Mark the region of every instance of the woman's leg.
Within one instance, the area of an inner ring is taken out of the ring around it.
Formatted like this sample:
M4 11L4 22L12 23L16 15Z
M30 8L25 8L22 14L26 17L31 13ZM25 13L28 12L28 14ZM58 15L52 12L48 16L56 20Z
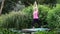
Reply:
M41 27L41 23L38 18L37 22L38 24L38 28L40 28Z
M32 24L32 28L34 28L34 25L35 19L33 19Z
M33 19L32 24L33 29L34 28L34 24L37 23L39 28L41 27L41 24L39 20L37 19Z
M33 27L36 22L38 25L37 27L40 28L41 27L41 23L40 23L39 19L34 19L33 22Z

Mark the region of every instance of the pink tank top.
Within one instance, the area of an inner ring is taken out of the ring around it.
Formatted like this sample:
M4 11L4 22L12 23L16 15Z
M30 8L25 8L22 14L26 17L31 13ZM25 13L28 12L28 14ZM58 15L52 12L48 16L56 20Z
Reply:
M33 19L38 19L38 9L36 7L33 11Z

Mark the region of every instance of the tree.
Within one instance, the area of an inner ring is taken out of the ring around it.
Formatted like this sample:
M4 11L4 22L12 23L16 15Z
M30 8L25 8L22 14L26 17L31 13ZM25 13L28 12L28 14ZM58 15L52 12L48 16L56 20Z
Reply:
M26 7L31 5L32 3L32 6L34 2L37 1L38 4L43 4L41 5L46 4L47 4L51 6L54 6L56 4L56 0L9 0L5 0L5 3L2 11L3 15L4 13L8 13L13 10L13 6L17 6L15 5L19 2L17 1L22 1L20 2L26 6Z
M29 5L35 3L33 2L37 1L38 4L54 4L52 5L56 4L57 1L56 0L20 0L24 5L29 6Z
M1 15L3 7L4 7L4 1L6 0L2 0L0 11L0 15Z
M13 10L13 6L16 6L16 2L17 4L19 0L5 0L5 2L2 12L3 14L11 12Z

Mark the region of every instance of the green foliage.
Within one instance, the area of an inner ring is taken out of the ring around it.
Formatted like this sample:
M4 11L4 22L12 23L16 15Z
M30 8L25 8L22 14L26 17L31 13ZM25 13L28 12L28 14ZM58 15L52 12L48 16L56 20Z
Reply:
M59 1L58 0L56 1L57 0L5 0L4 6L2 11L3 15L4 13L8 13L13 10L16 6L16 5L18 2L19 1L23 2L20 4L24 4L26 6L31 6L29 5L34 4L35 1L37 1L37 4L46 4L47 6L47 4L51 6L48 6L52 8L53 5L54 7L57 2L58 1L59 4ZM1 5L1 1L0 3ZM13 7L14 7L14 8L13 9Z
M51 28L60 28L60 5L58 3L57 6L53 9L48 12L47 21L48 19L48 26Z
M0 26L7 28L14 28L18 29L27 28L31 28L32 27L32 23L31 25L33 18L33 13L32 15L33 11L33 7L31 6L25 8L21 11L17 12L12 12L8 14L2 15L0 17ZM38 5L38 12L39 10L38 14L40 22L40 23L42 26L51 28L51 29L56 28L60 28L60 4L57 4L55 8L54 6L53 9L51 9L47 7L42 5ZM35 27L38 27L37 23L36 25L35 23ZM48 24L47 25L47 23L48 23ZM46 23L46 26L45 25Z
M2 12L4 15L4 13L8 13L8 12L13 10L13 6L17 5L15 4L18 3L19 0L5 0L4 5ZM1 5L1 1L0 3Z
M0 26L0 34L23 34L20 32L13 32L6 28L1 28Z
M18 29L27 28L31 28L31 24L33 19L32 15L33 9L31 5L30 7L28 7L22 10L23 11L16 12L12 12L8 14L0 16L0 22L2 26L2 27L9 28L14 28ZM49 8L45 6L41 5L38 5L39 13L39 19L41 22L39 23L42 23L43 26L44 24L47 20L46 19ZM36 27L38 26L36 25L35 25Z
M52 31L38 31L33 34L60 34L60 33L55 30L50 30Z
M56 4L57 1L56 0L20 0L25 6L29 6L30 4L34 4L35 1L37 1L38 4L52 4L52 5Z
M6 16L2 22L3 27L8 28L14 28L19 29L17 28L21 29L22 28L26 28L27 26L26 22L27 18L26 14L25 14L21 12L11 12L10 14L6 15L4 16Z
M60 0L57 0L57 3L60 4Z
M43 23L47 23L46 16L47 18L47 14L50 9L47 7L42 5L38 5L38 9L39 13L38 11L39 20L42 26L43 25L45 24ZM29 18L31 18L32 21L33 16L32 18L33 13L32 15L33 11L33 9L31 5L30 7L28 7L22 10L24 11L21 12L26 12L28 16L29 15L28 19Z
M0 34L22 34L21 30L19 33L19 30L10 31L12 30L5 28L1 28L0 26ZM35 34L60 34L60 32L59 32L56 30L52 30L48 31L39 31L33 33ZM24 33L27 34L29 33Z

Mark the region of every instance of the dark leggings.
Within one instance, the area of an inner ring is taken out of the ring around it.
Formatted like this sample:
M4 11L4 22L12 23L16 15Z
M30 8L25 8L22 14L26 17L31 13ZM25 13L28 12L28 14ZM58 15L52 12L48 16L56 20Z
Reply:
M39 20L37 19L33 19L32 24L33 27L36 22L38 25L38 27L41 27L41 24Z

